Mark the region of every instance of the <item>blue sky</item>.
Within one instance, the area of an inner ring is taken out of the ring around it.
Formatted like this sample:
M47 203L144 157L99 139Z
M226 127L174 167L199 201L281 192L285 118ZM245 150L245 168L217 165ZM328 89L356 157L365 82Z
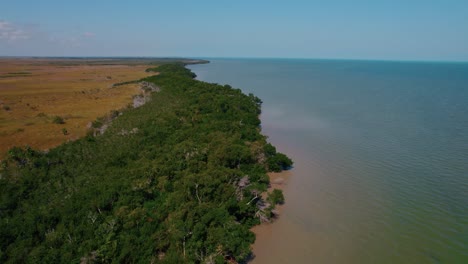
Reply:
M105 0L95 1L1 0L0 7L0 56L152 56L207 57L261 57L318 58L460 61L468 61L468 0L379 0L277 1L245 0L191 1L115 1Z

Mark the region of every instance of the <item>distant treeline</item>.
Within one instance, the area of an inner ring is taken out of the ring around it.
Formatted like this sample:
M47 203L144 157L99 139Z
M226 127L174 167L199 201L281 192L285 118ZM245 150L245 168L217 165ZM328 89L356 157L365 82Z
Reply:
M251 227L274 217L274 205L284 201L282 193L277 190L262 198L269 184L268 171L278 171L292 166L290 159L276 150L259 131L260 99L251 94L245 96L239 89L193 80L194 74L180 64L166 64L158 67L159 75L143 79L160 87L162 91L152 94L152 100L141 107L127 110L115 118L103 135L87 137L64 144L45 153L28 148L14 148L9 151L7 159L1 163L0 188L0 263L207 263L242 262L249 258L251 245L255 239Z
M200 59L181 58L147 57L26 57L4 56L0 56L0 60L17 60L17 59L29 61L29 62L33 63L37 62L41 64L46 64L58 66L67 66L90 65L99 66L112 65L156 65L174 63L182 63L187 65L192 64L200 64L209 63L209 61Z

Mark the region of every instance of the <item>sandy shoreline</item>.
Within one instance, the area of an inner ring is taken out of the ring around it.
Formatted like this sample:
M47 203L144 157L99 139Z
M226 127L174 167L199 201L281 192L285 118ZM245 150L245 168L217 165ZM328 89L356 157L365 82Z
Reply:
M265 223L252 227L251 231L255 233L256 237L255 243L252 246L252 252L254 256L259 255L267 254L269 249L265 246L267 245L266 241L270 240L273 230L278 219L276 219L269 223ZM278 173L268 173L270 180L270 186L268 192L272 191L274 189L279 189L284 191L288 184L292 173L289 169ZM277 205L276 209L279 213L279 217L280 219L284 208L288 202L286 195L285 198L285 205ZM250 262L255 264L255 258Z

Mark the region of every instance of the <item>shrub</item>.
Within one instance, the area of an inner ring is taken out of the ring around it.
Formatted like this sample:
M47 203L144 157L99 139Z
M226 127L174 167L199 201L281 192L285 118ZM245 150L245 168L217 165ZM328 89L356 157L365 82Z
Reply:
M119 116L120 112L116 110L111 110L109 115L111 119L113 119Z
M54 124L65 124L65 123L64 119L60 116L55 116L52 121Z
M282 191L278 189L274 189L271 193L269 193L268 197L268 201L269 201L273 204L283 204L285 199Z
M99 128L103 126L104 122L103 118L100 118L96 119L96 120L92 122L92 128Z
M289 169L292 165L293 164L292 160L285 155L281 153L276 153L275 155L267 158L267 162L268 168L271 171L275 172L279 172L282 170Z

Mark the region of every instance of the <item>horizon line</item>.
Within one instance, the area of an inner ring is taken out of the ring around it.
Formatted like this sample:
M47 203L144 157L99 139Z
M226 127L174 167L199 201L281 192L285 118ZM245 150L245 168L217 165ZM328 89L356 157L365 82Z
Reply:
M194 60L215 59L259 59L296 60L314 60L337 61L347 61L392 62L411 62L418 63L416 62L435 63L468 63L468 60L444 60L422 59L390 59L368 58L337 58L329 57L331 58L311 57L262 57L234 56L126 56L128 55L120 56L81 56L77 55L67 56L59 56L37 55L0 55L0 59L7 58L40 58L63 59L113 59L117 58L124 59L190 59Z

